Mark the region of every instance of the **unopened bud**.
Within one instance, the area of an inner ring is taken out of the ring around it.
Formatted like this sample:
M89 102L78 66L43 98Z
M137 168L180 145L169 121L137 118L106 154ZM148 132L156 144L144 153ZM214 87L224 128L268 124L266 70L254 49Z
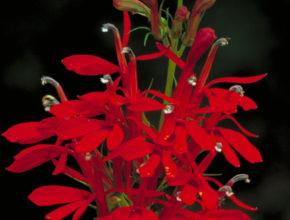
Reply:
M190 13L187 9L187 7L183 6L184 7L179 7L176 12L175 15L172 27L171 33L172 37L177 39L178 38L181 36L183 23L188 19Z
M134 13L135 13L148 17L150 17L150 9L142 2L138 0L113 0L113 4L116 9L123 11L128 11Z
M215 2L215 0L197 0L194 6L194 9L196 13L200 14L204 11L208 9L213 6L213 5Z

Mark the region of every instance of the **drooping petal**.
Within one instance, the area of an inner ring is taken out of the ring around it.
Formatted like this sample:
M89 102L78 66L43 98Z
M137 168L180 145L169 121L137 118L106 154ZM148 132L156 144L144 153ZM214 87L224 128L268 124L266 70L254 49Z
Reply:
M196 122L192 121L186 121L185 123L187 132L198 145L204 150L209 150L213 149L216 143L215 142L214 138L205 132L204 129L199 126Z
M126 47L128 43L130 35L131 25L130 17L128 12L127 11L123 11L124 23L124 30L122 42L122 47Z
M239 200L233 195L232 194L229 198L236 204L240 207L247 210L253 211L257 211L258 208L256 207L252 207L245 204Z
M27 123L22 123L15 125L11 127L5 132L2 135L9 141L14 143L16 142L22 144L33 144L37 142L39 142L50 137L54 135L53 133L40 133L38 130L39 122L25 122Z
M138 169L138 171L141 177L151 177L154 173L155 170L159 164L160 160L160 156L157 154L155 154L153 153L146 162L147 163L142 164Z
M39 206L48 206L58 204L62 204L69 203L81 200L85 200L89 198L91 194L87 191L70 187L61 186L53 185L49 185L47 186L43 186L36 189L31 193L28 197L32 202Z
M9 171L18 173L27 171L28 170L32 169L56 157L61 155L63 153L64 149L65 148L61 147L55 145L39 144L21 151L21 152L14 157L15 161L7 168L5 168Z
M187 183L179 194L178 197L179 195L179 197L182 201L183 202L188 205L192 205L195 202L197 193L197 188L195 186L188 184Z
M124 133L122 129L118 125L114 125L113 129L110 133L107 139L107 146L109 150L113 150L114 149L120 145L124 138Z
M71 117L76 115L80 113L79 112L77 109L77 105L78 107L82 102L83 101L75 100L71 100L69 101L63 102L59 104L55 105L50 109L50 113L58 117Z
M224 156L229 163L236 167L240 167L240 163L239 159L236 154L235 152L223 138L219 136L216 140L222 144L222 151Z
M64 140L65 140L77 137L88 134L88 133L93 132L101 128L104 124L104 122L99 120L94 119L78 118L74 118L76 119L71 119L63 122L57 130L57 133L60 138Z
M122 150L120 154L124 160L128 161L143 157L151 153L155 145L152 144L144 140L144 137L136 137L138 138L134 138L122 144Z
M267 74L262 74L262 75L247 77L225 77L216 79L210 82L206 85L206 89L207 88L215 84L220 83L231 83L244 84L253 83L259 81L264 78Z
M177 126L175 130L175 141L174 150L179 153L183 153L187 152L187 135L186 131L183 126Z
M84 152L90 152L98 147L105 139L108 136L109 132L107 129L101 129L89 134L81 138L81 139L74 149L78 152L86 153Z
M76 201L60 207L49 213L45 216L45 219L50 220L60 220L66 217L79 208L83 205L84 201Z
M171 153L168 151L163 151L162 157L161 160L162 158L162 163L164 167L165 173L167 177L175 177L177 174L178 170L177 166L173 160L172 157Z
M257 109L257 104L251 99L249 97L243 96L239 104L245 111L256 109Z
M214 215L216 217L220 219L235 220L251 220L251 218L245 213L239 210L223 210L221 209L217 211Z
M118 71L119 67L99 57L90 55L72 55L74 56L70 56L63 59L62 62L68 70L70 70L82 75L102 75L114 73Z
M227 142L236 150L247 160L252 163L261 162L262 162L262 158L260 153L258 149L249 142L243 135L238 132L228 129L222 128L218 128L218 130Z

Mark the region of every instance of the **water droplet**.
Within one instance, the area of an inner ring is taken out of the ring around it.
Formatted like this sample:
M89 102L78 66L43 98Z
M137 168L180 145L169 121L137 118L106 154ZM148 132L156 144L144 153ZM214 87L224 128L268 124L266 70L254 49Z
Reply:
M186 81L192 86L196 86L197 78L193 75Z
M87 152L85 155L85 160L87 161L91 160L92 156L91 153Z
M245 92L243 89L244 88L240 85L234 85L230 87L229 90L230 91L236 92L237 93L241 96L243 96Z
M165 114L171 114L173 112L174 108L174 106L170 104L168 104L165 106L165 110L164 108L163 111Z
M101 83L106 84L112 81L112 79L110 75L105 75L101 78L100 79Z
M215 146L215 150L219 153L223 152L222 151L222 143L218 142L217 142Z
M179 196L181 192L179 191L177 192L176 193L176 200L180 202L183 200L179 197Z
M136 171L137 174L140 174L139 168L137 168Z

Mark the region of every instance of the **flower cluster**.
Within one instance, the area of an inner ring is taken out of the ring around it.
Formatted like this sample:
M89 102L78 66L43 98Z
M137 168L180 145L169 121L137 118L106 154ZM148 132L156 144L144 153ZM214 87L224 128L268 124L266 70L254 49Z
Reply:
M203 220L246 220L250 219L243 211L223 209L224 201L227 197L243 209L256 210L236 198L232 189L234 182L241 181L250 182L247 174L238 174L224 184L205 172L217 154L222 153L229 166L240 167L240 162L237 153L251 163L263 162L261 156L257 148L249 142L246 136L258 137L242 127L233 116L240 108L246 111L257 108L256 102L245 95L241 84L254 83L264 78L266 74L247 77L225 77L206 82L218 47L229 44L227 38L216 39L213 28L199 28L199 22L203 12L215 3L211 0L196 0L191 13L183 5L181 0L177 1L177 10L171 21L168 11L164 12L156 0L113 0L114 6L118 9L124 11L124 32L122 38L115 25L105 24L102 29L105 32L112 32L114 36L118 65L96 56L90 55L75 55L64 58L62 62L67 69L86 76L99 76L102 83L106 85L106 91L96 91L78 96L76 100L68 100L60 84L52 78L46 76L42 78L42 84L51 84L56 88L60 101L51 96L44 96L42 103L51 116L40 121L21 123L11 127L1 135L10 141L33 146L25 149L15 156L14 161L6 170L18 173L30 170L51 160L54 166L53 175L63 174L86 186L88 190L56 185L42 186L34 190L28 197L35 204L40 206L61 205L44 217L48 219L62 219L72 214L72 220L79 219L88 207L97 210L97 219L104 220L125 219L155 220L153 219L180 220L198 219ZM149 89L144 91L138 90L137 63L145 60L156 59L163 56L168 57L169 62L165 93ZM148 17L151 25L150 32L156 39L157 53L136 56L128 46L130 29L130 19L128 11ZM160 111L161 115L158 129L151 125L145 114L150 111ZM194 74L195 64L209 48L208 57L200 74ZM224 120L229 120L237 125L238 131L222 127L218 124ZM67 163L69 157L74 158L79 167L73 167ZM176 84L174 82L176 68L181 68L181 73ZM220 83L231 84L228 89L215 87ZM185 61L180 58L187 47L189 51ZM41 142L48 139L54 143ZM168 20L161 16L166 13Z

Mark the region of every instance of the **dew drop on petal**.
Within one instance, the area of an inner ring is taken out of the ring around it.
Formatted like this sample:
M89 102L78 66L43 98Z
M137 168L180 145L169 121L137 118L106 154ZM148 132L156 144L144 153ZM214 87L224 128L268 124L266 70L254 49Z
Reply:
M85 159L86 161L90 161L92 157L91 153L87 152L85 155Z
M110 75L105 75L101 78L100 79L101 83L106 84L110 82L111 80L112 82L112 79Z
M192 86L196 86L197 78L193 75L189 78L188 78L187 82Z
M180 197L179 196L181 192L179 191L177 192L176 193L176 200L180 202L182 201Z
M174 106L170 104L168 104L165 106L165 110L164 108L163 111L165 114L171 114L173 112L174 108Z
M215 146L215 150L219 153L223 152L222 151L222 143L218 142L217 142Z

